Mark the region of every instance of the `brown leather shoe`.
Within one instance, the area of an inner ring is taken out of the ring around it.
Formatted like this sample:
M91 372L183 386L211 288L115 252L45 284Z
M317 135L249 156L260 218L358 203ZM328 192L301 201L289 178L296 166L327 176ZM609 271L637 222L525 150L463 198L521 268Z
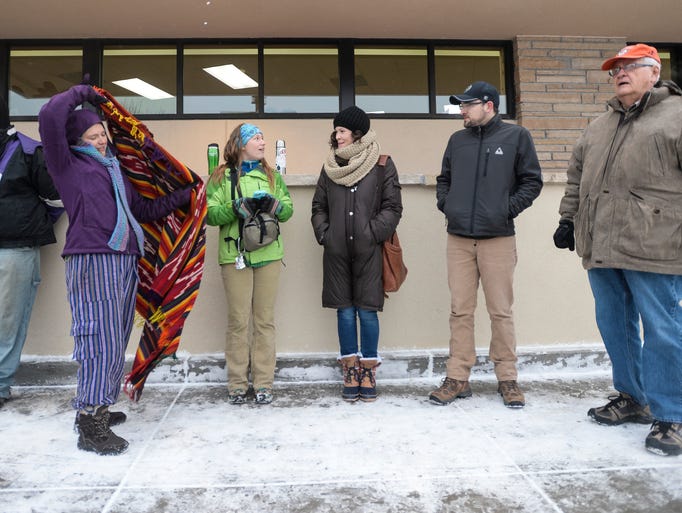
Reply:
M472 392L468 381L461 381L447 377L443 379L440 387L429 394L429 401L434 404L439 405L446 405L458 398L466 398L471 396Z
M619 425L625 423L649 424L653 422L650 410L648 406L643 406L636 402L629 394L622 393L608 397L609 402L603 406L589 409L587 415L600 424L609 425Z
M682 455L682 423L674 423L655 420L645 441L646 449L655 454L666 456L671 456Z
M525 398L523 393L515 380L507 380L498 382L498 393L502 396L504 405L510 408L523 408L525 405Z

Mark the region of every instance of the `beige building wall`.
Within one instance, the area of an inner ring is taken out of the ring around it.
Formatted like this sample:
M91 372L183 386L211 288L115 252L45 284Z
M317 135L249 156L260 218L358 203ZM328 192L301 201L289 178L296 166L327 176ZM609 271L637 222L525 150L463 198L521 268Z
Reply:
M604 111L604 100L610 96L606 73L597 71L601 62L624 44L624 39L545 36L520 36L515 41L518 113L516 121L532 130L543 166L545 187L533 206L517 219L518 264L515 281L515 314L519 346L560 346L600 343L594 320L593 302L585 274L575 253L555 249L551 239L558 220L558 205L563 193L564 173L572 146L590 118ZM383 151L394 156L403 184L404 216L398 229L410 274L402 290L388 299L381 320L380 350L446 349L448 342L449 291L447 287L445 263L445 220L435 207L435 176L439 173L442 154L450 133L463 127L459 119L393 120L372 120ZM269 143L267 158L274 163L274 140L287 140L287 177L295 207L294 217L282 227L286 254L277 307L278 349L280 353L337 352L335 311L320 308L322 252L314 240L310 225L310 206L316 179L329 148L328 141L332 128L331 119L307 120L255 120ZM67 221L65 215L57 225L58 243L42 249L42 280L33 314L24 354L65 355L71 353L70 316L64 285L64 266L60 257ZM206 270L195 307L188 319L179 349L193 353L223 352L226 323L226 306L217 263L217 228L208 227ZM156 140L199 174L206 174L206 144L217 141L222 147L229 133L242 120L148 121ZM487 349L490 333L484 298L480 294L476 320L477 346ZM18 129L37 137L36 123L17 123ZM136 330L129 345L129 353L134 352L139 334Z

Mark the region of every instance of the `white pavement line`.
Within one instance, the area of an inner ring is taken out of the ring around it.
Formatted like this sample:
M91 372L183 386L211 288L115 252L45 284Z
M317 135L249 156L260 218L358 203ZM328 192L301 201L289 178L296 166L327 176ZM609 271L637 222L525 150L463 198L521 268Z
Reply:
M540 485L533 480L529 474L520 467L512 456L506 451L504 447L499 444L496 439L491 436L486 432L484 432L484 436L486 436L494 446L497 446L499 450L517 471L520 476L529 483L532 488L549 504L555 513L564 513L563 511L554 500L550 498ZM463 413L465 417L469 417L469 414L458 405L454 405Z
M227 483L185 484L176 486L170 485L133 485L124 487L128 491L158 491L203 489L208 490L223 490L253 488L254 489L303 486L338 485L365 485L369 483L402 483L418 481L436 481L461 478L461 470L435 474L426 473L422 474L419 479L399 477L387 477L348 479L322 479L275 481L262 481ZM682 467L682 462L678 464L660 464L595 468L570 468L558 470L541 470L525 472L512 463L508 467L515 467L516 471L493 471L468 469L466 474L470 477L507 477L516 476L525 477L529 475L557 475L646 470L676 469ZM124 485L120 484L116 486L105 486L29 487L0 489L0 495L19 493L74 491L102 491L123 489Z
M178 392L162 417L154 430L145 441L143 447L128 469L128 470L105 505L101 513L108 513L113 506L121 492L125 487L135 467L145 454L152 441L156 436L161 427L164 423L179 398L186 388L184 385Z

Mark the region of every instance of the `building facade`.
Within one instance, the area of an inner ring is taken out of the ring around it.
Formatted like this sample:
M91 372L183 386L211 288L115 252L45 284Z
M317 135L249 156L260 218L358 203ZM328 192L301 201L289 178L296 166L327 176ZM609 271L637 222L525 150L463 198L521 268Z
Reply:
M399 229L410 273L403 289L388 300L382 316L381 347L387 350L446 349L448 337L449 296L445 268L445 224L435 205L435 181L448 135L462 127L460 115L447 106L447 97L480 78L495 83L503 94L503 117L528 128L534 136L546 185L536 203L520 217L517 227L519 258L515 287L519 345L560 347L599 342L587 279L576 254L556 250L551 243L571 148L591 118L603 112L613 89L599 64L629 42L646 42L658 47L664 60L664 76L679 81L682 37L678 32L682 11L671 1L651 1L651 13L619 2L576 2L555 7L535 0L513 3L494 0L486 6L447 1L378 1L368 5L353 1L334 7L306 1L249 7L232 1L118 2L115 11L85 17L73 16L74 9L91 12L90 3L75 0L66 17L51 1L8 2L18 8L0 21L0 92L8 95L13 123L27 134L37 136L36 112L49 96L79 81L86 71L95 83L128 101L127 107L142 118L162 145L197 172L206 175L206 144L223 143L235 125L245 120L259 124L269 144L268 158L274 161L274 140L287 140L287 179L295 205L295 217L282 227L287 253L278 302L278 342L281 353L336 351L335 314L320 307L321 252L313 238L309 220L313 188L326 153L333 115L341 108L355 103L369 112L384 153L392 154L401 177L405 210ZM58 243L42 251L43 281L34 310L25 354L69 354L71 343L61 252L67 219L57 225ZM224 300L217 262L217 231L209 227L206 270L195 309L188 320L180 348L193 353L222 352L226 325ZM254 81L256 86L227 89L203 71L229 62ZM114 83L135 73L160 86L171 98L149 100ZM477 344L486 349L489 338L485 308L477 309Z

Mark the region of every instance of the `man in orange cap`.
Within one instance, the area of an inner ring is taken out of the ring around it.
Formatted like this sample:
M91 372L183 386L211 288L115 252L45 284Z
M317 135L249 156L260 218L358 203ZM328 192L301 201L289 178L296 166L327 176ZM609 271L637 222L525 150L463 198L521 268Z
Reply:
M596 307L596 321L611 361L614 386L617 392L606 405L590 409L587 414L598 423L612 425L625 423L652 424L644 446L652 452L664 455L682 455L682 210L679 205L682 198L682 90L672 81L660 81L661 61L656 49L643 43L627 46L602 64L602 70L608 71L616 94L608 103L609 110L591 122L575 146L569 165L567 185L559 210L561 219L554 235L555 246L576 250L587 272Z

